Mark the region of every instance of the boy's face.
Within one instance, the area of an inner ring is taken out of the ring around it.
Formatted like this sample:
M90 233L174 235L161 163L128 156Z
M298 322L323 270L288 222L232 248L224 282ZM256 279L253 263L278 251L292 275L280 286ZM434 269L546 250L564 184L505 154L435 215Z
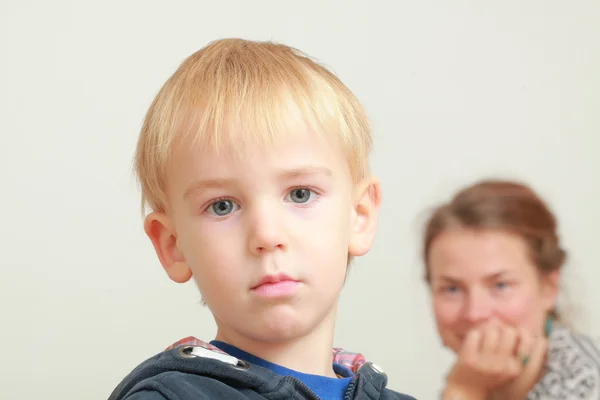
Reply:
M177 149L167 170L169 213L154 213L147 217L145 228L167 273L175 281L184 282L194 277L205 301L213 313L222 337L237 337L264 342L279 342L293 339L320 330L331 334L339 295L345 279L348 256L361 256L369 250L374 237L380 196L379 185L373 179L353 185L347 158L338 144L321 139L303 124L297 124L298 132L277 139L274 146L247 148L244 161L239 160L224 151L214 152L200 146Z

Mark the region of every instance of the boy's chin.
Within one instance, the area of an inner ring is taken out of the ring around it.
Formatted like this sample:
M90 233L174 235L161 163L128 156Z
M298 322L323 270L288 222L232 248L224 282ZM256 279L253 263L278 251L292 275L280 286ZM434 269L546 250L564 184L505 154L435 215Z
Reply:
M309 335L315 328L307 319L293 318L289 317L283 317L273 318L263 322L262 329L258 330L257 334L263 338L263 341L274 343L279 343L293 341L299 338Z
M284 343L294 341L310 335L319 330L325 334L329 334L333 335L333 325L330 332L317 315L300 315L302 313L282 312L286 310L271 310L271 311L257 318L253 318L251 324L247 326L250 335L256 340L267 343Z
M255 339L263 343L279 344L283 344L287 343L292 342L305 335L305 330L296 328L296 329L289 328L287 329L269 329L263 330L259 332L255 332Z

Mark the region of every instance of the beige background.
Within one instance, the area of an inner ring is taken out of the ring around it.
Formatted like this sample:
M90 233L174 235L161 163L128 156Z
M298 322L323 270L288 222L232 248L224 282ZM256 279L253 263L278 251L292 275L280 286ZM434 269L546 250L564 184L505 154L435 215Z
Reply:
M600 334L600 293L596 289L600 276L597 233L600 221L600 8L598 0L444 1L141 1L1 0L0 5L0 199L1 211L0 341L3 346L0 367L0 399L104 399L125 374L139 362L187 334L210 340L215 330L209 311L201 307L195 286L172 284L163 272L142 229L137 190L130 167L140 122L154 94L183 58L215 38L230 36L281 41L296 46L330 65L363 101L373 119L376 141L373 167L382 180L385 194L378 240L372 252L353 267L341 304L336 344L362 353L388 371L391 386L427 400L435 398L451 357L441 349L433 326L418 253L420 225L426 209L472 179L494 175L521 178L533 183L559 213L565 244L571 253L566 283L580 323L590 332Z

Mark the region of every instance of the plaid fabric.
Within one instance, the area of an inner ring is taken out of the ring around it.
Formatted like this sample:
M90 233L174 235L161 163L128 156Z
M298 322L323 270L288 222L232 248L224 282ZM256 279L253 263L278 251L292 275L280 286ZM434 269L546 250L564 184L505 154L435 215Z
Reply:
M365 357L362 354L349 352L341 348L334 348L332 351L333 363L338 364L347 368L356 373L366 361ZM201 347L218 353L227 354L211 344L190 336L176 342L166 349L169 350L179 346L188 345Z
M200 347L222 354L227 354L215 346L200 340L194 337L190 336L180 340L170 346L165 350L171 350L171 349L185 345L188 346L195 346Z
M333 363L338 364L347 368L351 370L352 372L357 373L361 366L366 363L366 359L363 355L359 353L355 353L347 351L341 348L333 348Z

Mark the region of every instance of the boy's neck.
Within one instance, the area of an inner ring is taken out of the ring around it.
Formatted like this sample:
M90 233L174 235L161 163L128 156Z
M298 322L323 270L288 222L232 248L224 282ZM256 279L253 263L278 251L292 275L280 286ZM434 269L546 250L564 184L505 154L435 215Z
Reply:
M331 377L336 377L333 367L332 353L335 319L335 309L328 317L308 335L281 342L267 342L253 339L227 327L223 327L221 323L217 321L218 328L215 340L224 342L269 362L303 373Z

